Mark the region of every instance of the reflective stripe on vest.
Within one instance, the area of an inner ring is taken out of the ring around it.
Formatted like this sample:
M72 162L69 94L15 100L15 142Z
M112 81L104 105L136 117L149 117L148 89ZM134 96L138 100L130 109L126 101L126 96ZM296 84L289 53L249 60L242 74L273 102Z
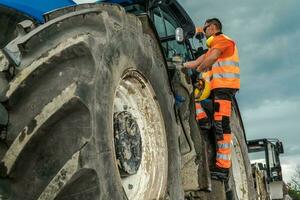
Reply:
M239 63L234 61L219 61L215 62L212 66L213 67L228 66L234 66L239 67Z
M239 79L240 78L240 74L230 73L218 73L220 74L215 73L211 76L210 76L209 80L212 81L213 79L222 78L235 78Z

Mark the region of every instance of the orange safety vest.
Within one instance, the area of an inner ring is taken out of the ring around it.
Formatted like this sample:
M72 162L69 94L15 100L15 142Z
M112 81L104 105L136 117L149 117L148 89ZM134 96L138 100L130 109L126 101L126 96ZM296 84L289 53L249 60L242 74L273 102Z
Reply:
M211 70L206 72L202 73L202 77L207 81L210 83L210 89L212 90L216 88L224 88L239 89L240 87L240 75L239 60L238 51L234 41L228 37L223 34L217 36L216 35L214 39L217 37L223 37L230 41L234 43L234 51L232 55L230 56L225 57L221 55L217 60L212 66ZM208 51L207 54L208 56L210 51Z

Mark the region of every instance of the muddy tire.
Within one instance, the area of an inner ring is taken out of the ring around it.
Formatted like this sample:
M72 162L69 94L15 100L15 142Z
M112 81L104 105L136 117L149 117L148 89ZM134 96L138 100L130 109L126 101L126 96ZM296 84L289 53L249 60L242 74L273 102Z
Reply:
M252 174L250 161L248 155L248 151L242 122L237 103L234 100L233 110L231 118L231 127L233 136L232 139L232 154L231 152L232 166L230 172L230 177L228 183L225 188L226 194L228 200L252 200L256 199L256 194L255 194L253 178Z
M7 106L10 118L7 141L8 147L1 159L0 168L0 198L17 200L50 199L83 199L87 200L102 199L166 199L183 199L180 195L180 165L177 126L174 114L173 99L164 62L156 40L143 33L142 24L138 18L125 12L122 7L106 4L76 6L70 9L72 13L64 14L64 11L54 13L45 24L38 27L23 37L19 47L22 57L21 63L14 78L10 83L6 95L8 99ZM114 114L126 111L131 113L139 128L142 145L142 158L137 173L131 176L121 177L119 168L120 162L116 157L114 130Z

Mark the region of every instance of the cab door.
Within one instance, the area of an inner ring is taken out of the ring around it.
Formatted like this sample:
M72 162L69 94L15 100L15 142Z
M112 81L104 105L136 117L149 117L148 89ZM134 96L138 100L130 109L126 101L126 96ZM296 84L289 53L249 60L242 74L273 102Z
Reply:
M180 23L173 17L171 13L167 12L169 11L162 8L158 6L151 10L151 16L155 26L161 42L166 59L170 62L180 59L183 61L188 61L193 59L193 56L191 51L189 47L190 47L189 40L185 38L183 42L180 43L176 41L175 33L176 29L180 27Z

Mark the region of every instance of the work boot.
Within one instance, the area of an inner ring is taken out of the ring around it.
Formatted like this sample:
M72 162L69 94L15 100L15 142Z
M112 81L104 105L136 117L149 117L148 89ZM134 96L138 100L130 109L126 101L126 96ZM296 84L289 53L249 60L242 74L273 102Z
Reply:
M229 169L221 168L220 168L216 166L215 168L214 166L214 168L209 171L211 171L210 174L211 172L211 177L213 180L217 180L224 181L224 182L228 181L229 177Z
M235 199L234 194L231 187L228 182L229 181L225 181L224 186L225 184L226 199L229 200L234 200Z

